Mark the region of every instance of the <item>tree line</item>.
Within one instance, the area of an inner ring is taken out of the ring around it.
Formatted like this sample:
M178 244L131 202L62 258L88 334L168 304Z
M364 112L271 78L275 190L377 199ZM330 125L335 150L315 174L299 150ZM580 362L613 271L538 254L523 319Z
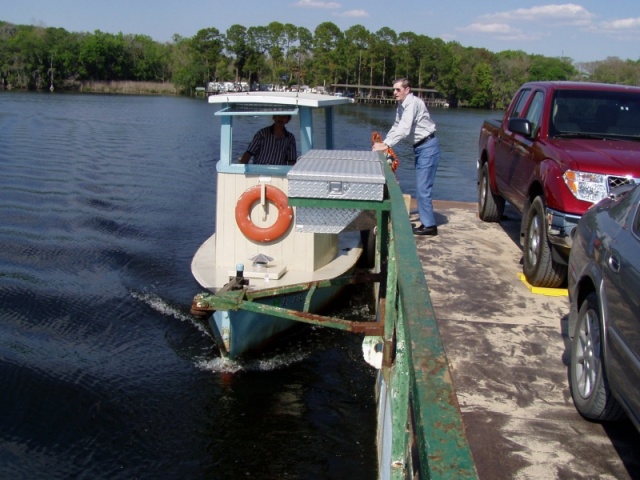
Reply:
M466 47L455 41L448 42L411 32L398 33L386 27L372 33L361 25L355 25L342 32L333 22L320 23L313 32L306 28L274 21L265 26L247 27L235 24L222 33L216 28L202 29L189 39L175 34L170 42L160 43L145 35L101 32L69 32L61 28L21 25L0 21L0 88L45 90L53 86L57 89L78 89L86 81L113 81L172 82L182 94L213 81L245 81L249 83L328 85L334 84L389 85L394 78L408 77L414 87L435 89L454 107L460 105L481 108L504 108L521 83L536 80L584 80L640 86L640 62L611 57L601 61L578 64L566 57L559 58L530 54L520 50L507 50L495 53L482 48Z

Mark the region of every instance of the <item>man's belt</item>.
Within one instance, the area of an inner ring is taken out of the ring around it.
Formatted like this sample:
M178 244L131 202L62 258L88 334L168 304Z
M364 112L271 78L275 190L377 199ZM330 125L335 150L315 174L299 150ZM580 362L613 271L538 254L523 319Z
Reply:
M416 148L432 138L435 137L435 132L432 132L432 133L422 139L413 145L414 148Z

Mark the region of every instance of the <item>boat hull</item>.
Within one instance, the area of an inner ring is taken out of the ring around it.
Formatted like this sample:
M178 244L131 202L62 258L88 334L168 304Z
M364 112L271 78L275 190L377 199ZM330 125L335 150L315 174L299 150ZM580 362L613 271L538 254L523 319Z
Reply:
M235 358L248 352L258 350L280 334L293 327L301 322L247 310L217 310L209 317L209 324L223 356ZM322 267L312 272L290 269L280 279L260 278L248 278L248 289L254 293L266 289L285 288L300 284L329 281L354 271L355 267L363 252L361 237L359 232L345 232L337 236L337 254L333 260ZM192 262L192 273L201 286L211 291L219 291L229 280L229 267L220 267L215 260L217 237L215 233L199 248ZM260 298L252 301L300 312L304 311L307 292L303 290ZM314 289L307 311L311 313L320 313L340 292L341 288L337 285ZM297 235L310 235L305 232Z

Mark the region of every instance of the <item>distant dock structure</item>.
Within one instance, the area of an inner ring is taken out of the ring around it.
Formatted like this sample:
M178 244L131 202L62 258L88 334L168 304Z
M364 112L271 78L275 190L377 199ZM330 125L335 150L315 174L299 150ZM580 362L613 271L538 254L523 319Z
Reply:
M353 98L357 103L368 103L395 104L396 100L393 96L393 88L389 86L381 86L354 84L331 84L333 91L338 92L343 91L344 94ZM411 91L423 100L427 106L440 107L447 108L449 105L446 99L441 97L439 92L435 89L421 88L416 88L412 87Z

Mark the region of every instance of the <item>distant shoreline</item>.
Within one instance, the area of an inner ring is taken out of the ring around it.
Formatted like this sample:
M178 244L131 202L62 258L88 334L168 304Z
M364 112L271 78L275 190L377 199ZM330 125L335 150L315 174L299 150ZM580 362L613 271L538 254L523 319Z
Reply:
M148 95L180 95L181 93L177 87L171 82L128 81L127 81L63 81L58 84L54 83L52 91L90 93L104 93L125 94ZM3 90L12 91L32 91L30 90L12 88L10 84ZM37 92L45 91L48 89L42 89Z

